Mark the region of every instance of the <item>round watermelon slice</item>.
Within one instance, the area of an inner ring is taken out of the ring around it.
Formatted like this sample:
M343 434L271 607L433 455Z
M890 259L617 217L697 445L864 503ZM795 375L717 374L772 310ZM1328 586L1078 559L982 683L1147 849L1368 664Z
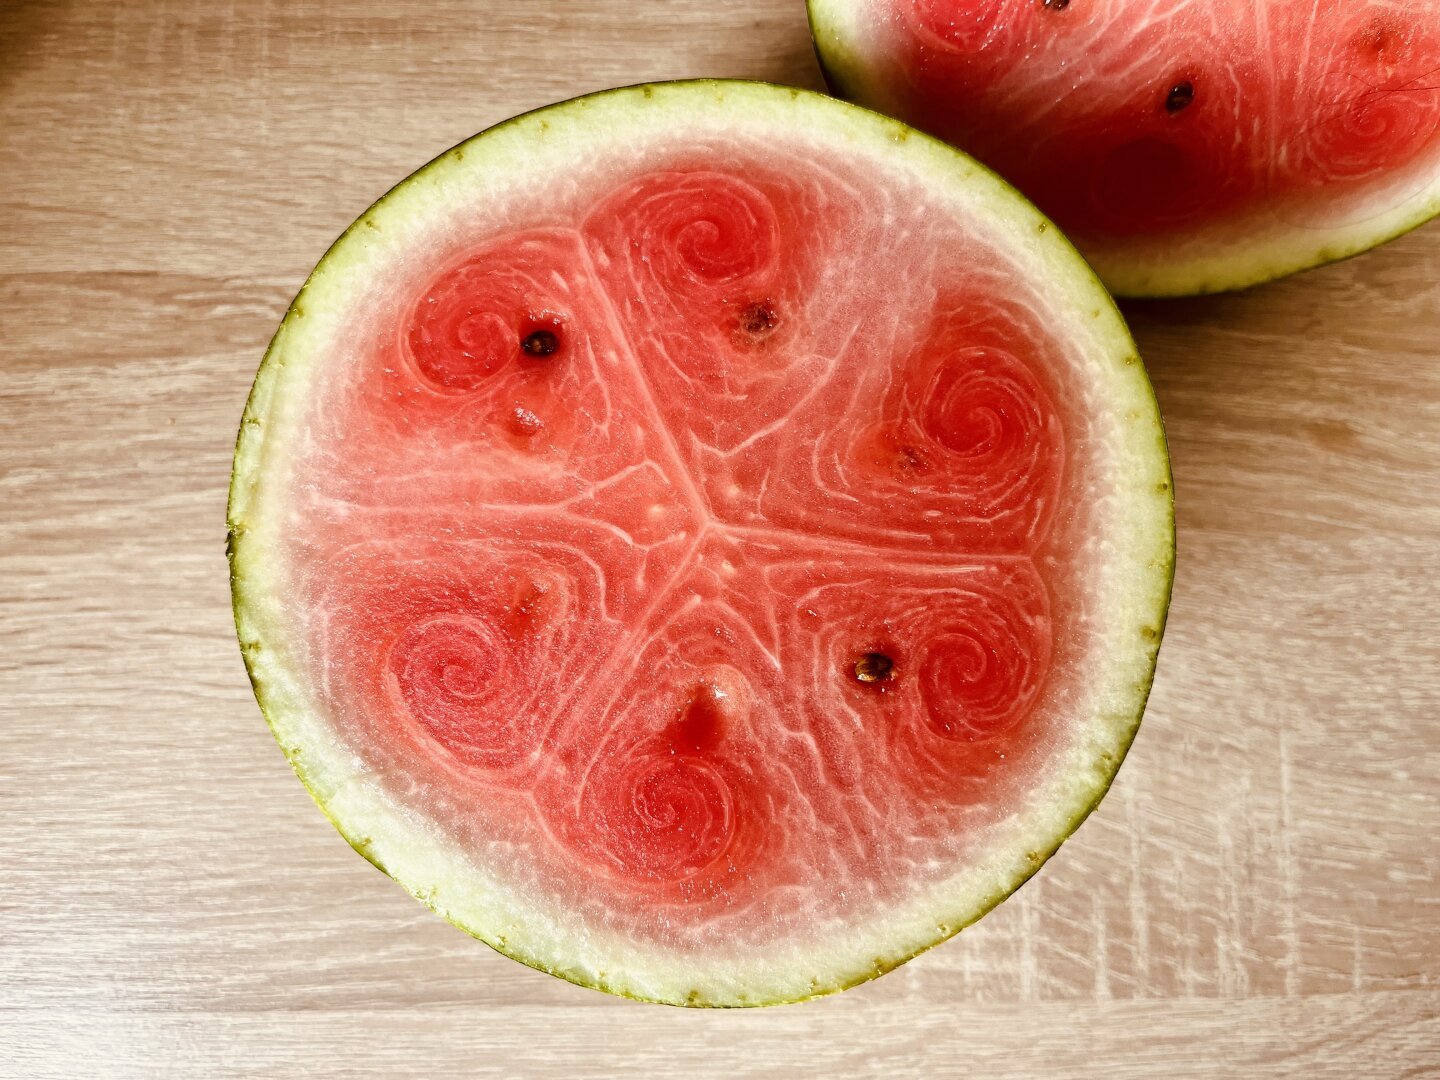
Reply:
M839 94L899 117L978 156L1028 195L1067 232L1112 290L1122 295L1185 295L1243 287L1358 253L1417 226L1440 212L1440 5L1434 0L1191 0L1143 4L1122 0L808 0L813 36L830 84Z
M352 846L444 917L517 960L575 982L638 998L692 1005L753 1005L809 998L874 977L956 932L1020 886L1099 801L1134 735L1150 684L1173 571L1172 501L1166 449L1152 391L1122 321L1086 264L1036 210L976 162L894 121L820 95L755 83L697 82L625 88L552 106L489 129L426 166L371 207L326 254L289 310L261 366L238 438L229 512L236 625L258 701L295 770Z

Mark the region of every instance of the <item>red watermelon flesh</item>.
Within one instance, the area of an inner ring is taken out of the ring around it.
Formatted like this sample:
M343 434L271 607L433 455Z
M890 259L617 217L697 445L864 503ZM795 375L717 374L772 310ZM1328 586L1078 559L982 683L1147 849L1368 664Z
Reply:
M977 155L1025 192L1075 240L1111 286L1121 293L1182 293L1234 287L1353 253L1423 221L1440 209L1440 6L1433 0L1200 0L1151 4L1091 0L810 0L817 45L834 85L847 96L899 116Z
M964 164L1023 224L996 229L957 206L926 168L963 160L905 129L811 95L718 83L651 89L596 103L638 130L612 152L587 152L545 134L564 119L581 148L599 121L555 115L529 152L571 164L541 184L500 152L502 128L463 147L391 194L336 249L356 245L366 270L312 298L302 293L272 351L285 392L262 373L249 418L268 431L238 461L236 607L263 705L267 679L295 692L266 706L298 769L355 845L427 900L497 947L561 975L645 998L731 1005L812 995L875 973L949 934L1025 877L1099 795L1134 727L1152 664L1169 580L1168 479L1155 411L1120 323L1083 267L1027 206ZM718 119L678 135L660 125L690 95L713 97ZM821 138L769 114L814 113L862 148L829 131ZM996 841L1026 814L1044 819L1039 841ZM1061 300L1027 275L1048 258L1058 265ZM1038 792L1081 787L1084 805L1038 803ZM949 905L968 872L982 898ZM434 849L418 867L395 869L420 842ZM464 173L466 153L493 159Z

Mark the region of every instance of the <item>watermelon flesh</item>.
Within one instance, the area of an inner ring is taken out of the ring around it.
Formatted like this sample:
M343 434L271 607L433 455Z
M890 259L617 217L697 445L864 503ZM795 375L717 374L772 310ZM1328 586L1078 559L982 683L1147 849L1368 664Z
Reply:
M1440 209L1440 6L1432 0L1204 0L1156 4L1099 0L811 0L812 25L821 60L838 92L915 124L975 154L1021 189L1068 233L1114 290L1123 294L1179 294L1237 287L1354 253L1427 220Z
M322 262L276 337L242 426L231 512L237 621L261 704L301 776L354 845L446 916L518 959L579 982L650 999L695 1004L749 1004L813 996L879 973L960 928L1028 876L1102 793L1139 721L1168 595L1171 547L1168 470L1154 402L1118 316L1081 262L1031 208L966 159L895 124L817 96L759 86L698 83L627 90L538 112L458 147L376 205Z

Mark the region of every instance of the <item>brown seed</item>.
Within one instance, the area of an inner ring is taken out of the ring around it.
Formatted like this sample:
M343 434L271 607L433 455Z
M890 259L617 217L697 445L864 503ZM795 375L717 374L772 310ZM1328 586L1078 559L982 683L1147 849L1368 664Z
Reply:
M522 351L529 356L538 357L548 356L556 352L559 347L559 338L553 331L546 329L536 329L523 338L521 344Z
M865 653L856 663L854 670L856 679L864 683L874 683L884 681L893 677L894 661L886 654L875 652Z
M1063 10L1068 7L1070 0L1044 0L1043 6L1048 9L1058 11Z

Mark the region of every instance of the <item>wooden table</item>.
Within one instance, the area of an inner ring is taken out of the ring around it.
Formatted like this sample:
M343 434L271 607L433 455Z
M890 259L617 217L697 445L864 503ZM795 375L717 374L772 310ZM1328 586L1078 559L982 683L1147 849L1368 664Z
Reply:
M266 340L295 289L332 238L391 182L470 133L521 110L607 85L700 74L819 85L799 0L435 0L4 0L0 7L0 857L0 1073L11 1076L674 1076L1401 1077L1440 1068L1440 227L1430 227L1366 257L1236 296L1127 307L1171 427L1182 559L1151 712L1112 795L1045 872L976 928L878 982L814 1004L744 1013L694 1013L612 1000L524 969L441 923L353 854L293 779L253 703L232 633L223 546L226 477L241 406Z

